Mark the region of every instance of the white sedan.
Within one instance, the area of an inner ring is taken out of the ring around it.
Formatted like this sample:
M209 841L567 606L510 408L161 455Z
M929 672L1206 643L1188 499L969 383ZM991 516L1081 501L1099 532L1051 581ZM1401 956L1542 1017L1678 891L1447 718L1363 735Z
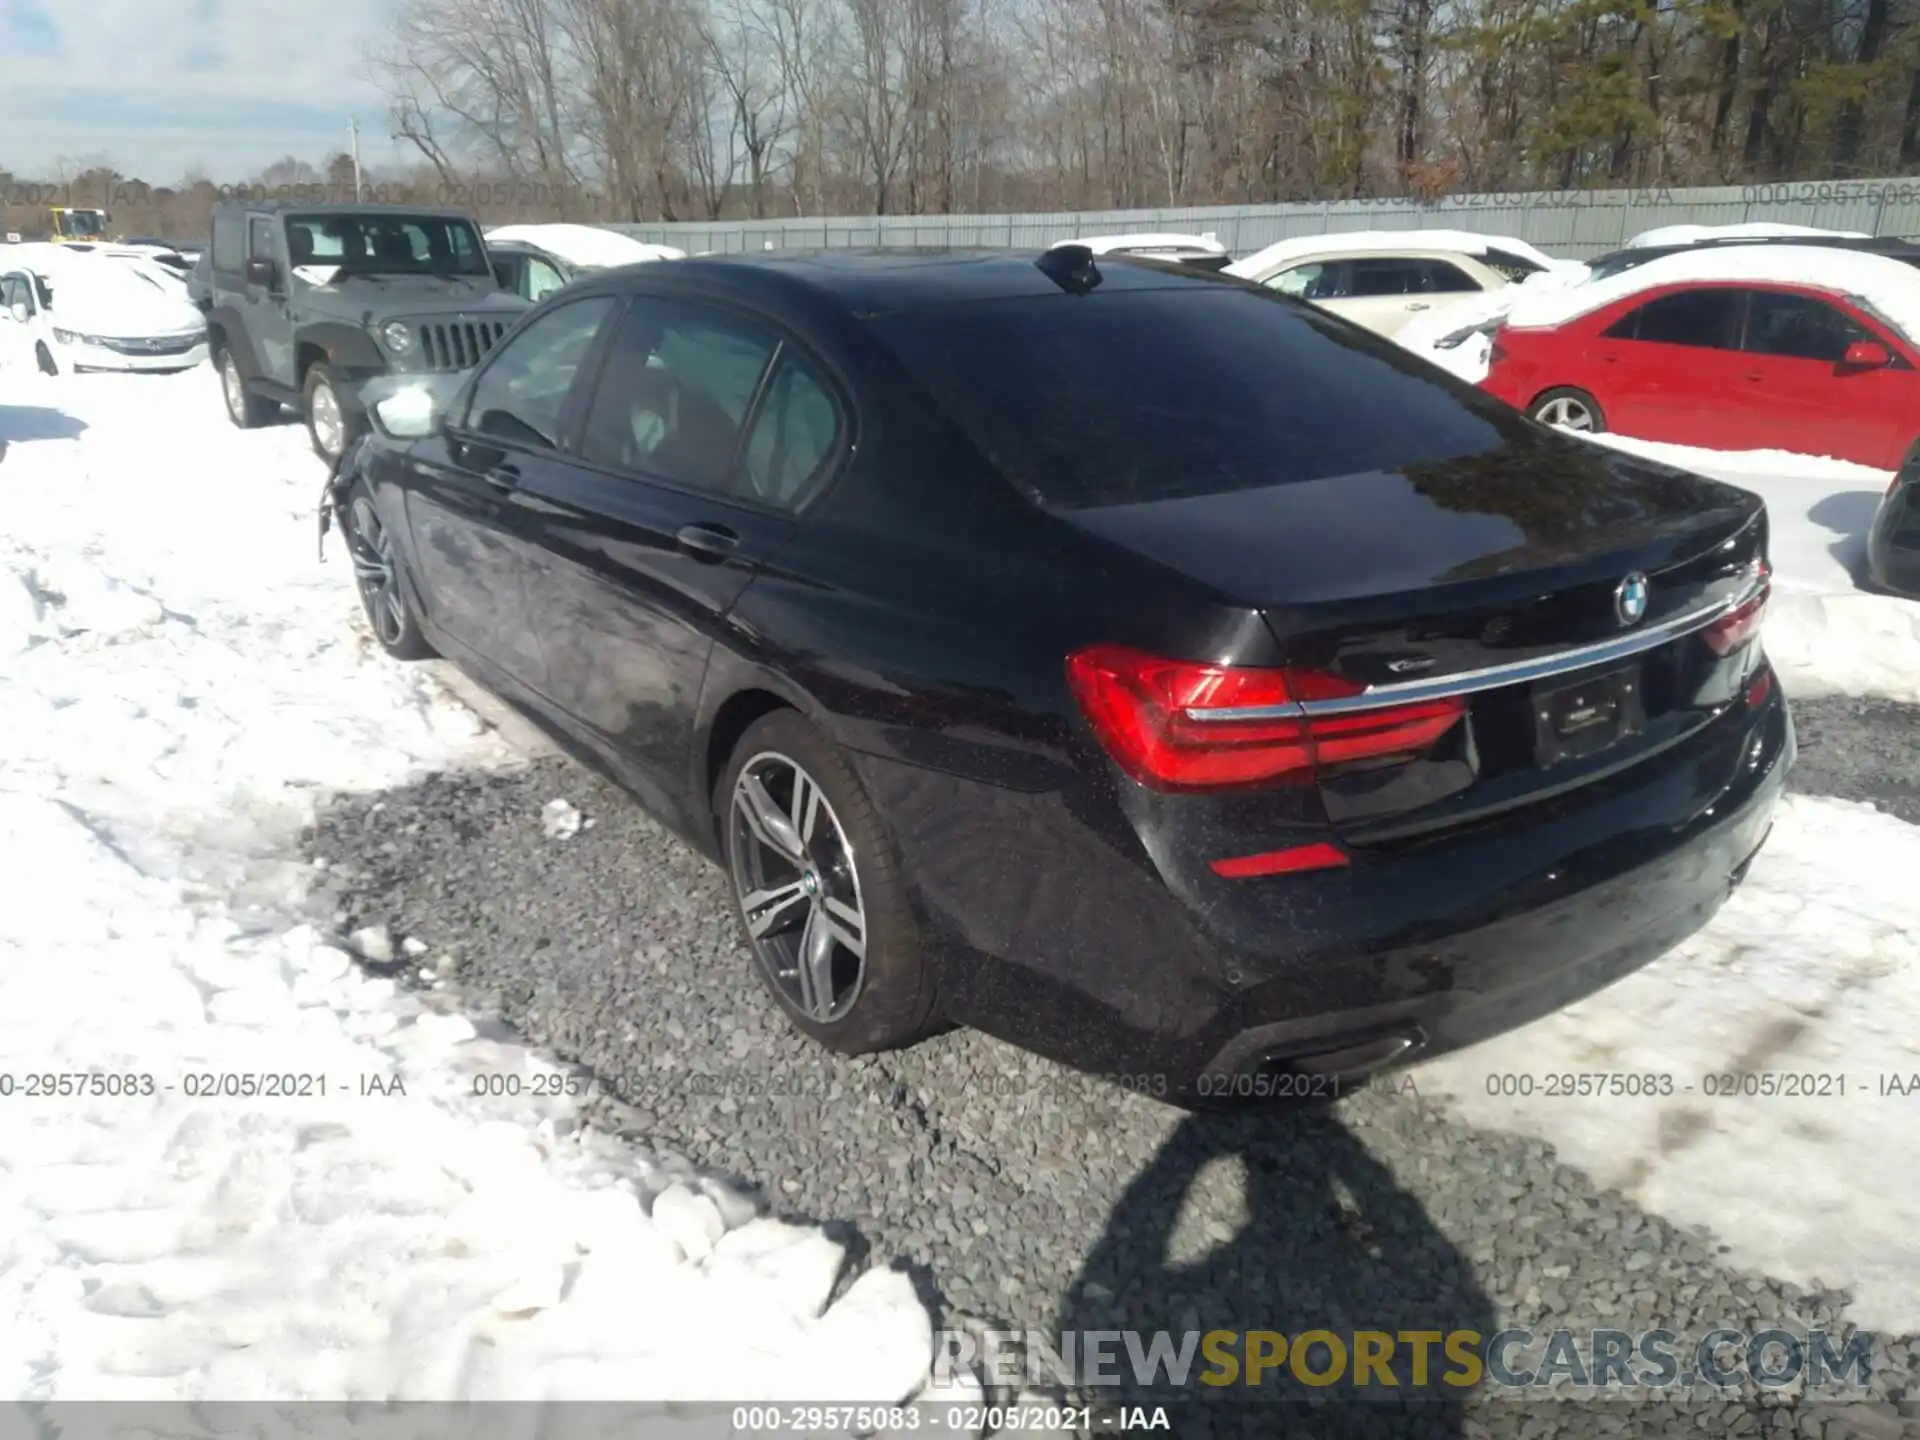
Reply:
M102 256L50 254L59 247L22 246L0 257L0 364L37 368L48 375L83 370L165 371L190 368L207 359L208 347L204 316L185 298L183 290L140 265Z

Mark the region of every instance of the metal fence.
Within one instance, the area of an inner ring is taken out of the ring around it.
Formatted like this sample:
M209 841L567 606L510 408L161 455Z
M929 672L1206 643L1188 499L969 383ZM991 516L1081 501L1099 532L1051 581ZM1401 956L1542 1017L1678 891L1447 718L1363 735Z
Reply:
M1619 247L1632 236L1655 227L1686 223L1716 225L1768 221L1895 236L1920 235L1920 178L1647 190L1592 190L1451 196L1431 203L1394 199L1267 205L985 215L873 216L610 226L640 239L700 252L736 253L774 249L950 247L1037 248L1071 237L1142 232L1212 233L1233 255L1243 256L1283 238L1367 229L1454 229L1514 237L1566 258L1585 259Z

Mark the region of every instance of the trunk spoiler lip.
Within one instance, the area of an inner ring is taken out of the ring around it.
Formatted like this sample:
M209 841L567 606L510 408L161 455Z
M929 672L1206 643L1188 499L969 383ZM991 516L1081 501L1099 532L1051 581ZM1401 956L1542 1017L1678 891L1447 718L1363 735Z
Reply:
M1514 684L1539 680L1630 657L1702 630L1753 600L1769 583L1770 569L1764 560L1755 560L1746 567L1743 584L1734 594L1691 609L1646 628L1619 637L1531 658L1435 678L1372 686L1354 696L1322 700L1296 701L1277 706L1188 708L1186 717L1197 722L1241 722L1360 712L1404 704L1457 697Z

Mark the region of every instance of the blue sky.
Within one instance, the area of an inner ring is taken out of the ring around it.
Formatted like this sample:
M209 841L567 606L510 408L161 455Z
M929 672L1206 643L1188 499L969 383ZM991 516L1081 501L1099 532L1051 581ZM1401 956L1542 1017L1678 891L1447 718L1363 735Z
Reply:
M315 162L347 146L349 119L361 123L363 160L371 166L412 158L391 142L385 99L370 79L367 55L384 41L400 0L0 0L0 166L19 174L56 178L60 161L106 154L124 174L168 184L197 164L216 180L240 179L288 153Z

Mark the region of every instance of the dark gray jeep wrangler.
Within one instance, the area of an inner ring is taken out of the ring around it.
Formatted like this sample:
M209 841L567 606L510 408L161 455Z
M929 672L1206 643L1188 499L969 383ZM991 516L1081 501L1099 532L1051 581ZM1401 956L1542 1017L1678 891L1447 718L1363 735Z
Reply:
M227 407L234 424L246 428L267 422L285 405L304 415L315 450L328 461L340 456L367 424L356 395L359 383L383 374L453 372L475 366L530 304L499 288L478 224L463 211L405 206L230 202L215 206L209 264L208 327L213 362L220 373Z

